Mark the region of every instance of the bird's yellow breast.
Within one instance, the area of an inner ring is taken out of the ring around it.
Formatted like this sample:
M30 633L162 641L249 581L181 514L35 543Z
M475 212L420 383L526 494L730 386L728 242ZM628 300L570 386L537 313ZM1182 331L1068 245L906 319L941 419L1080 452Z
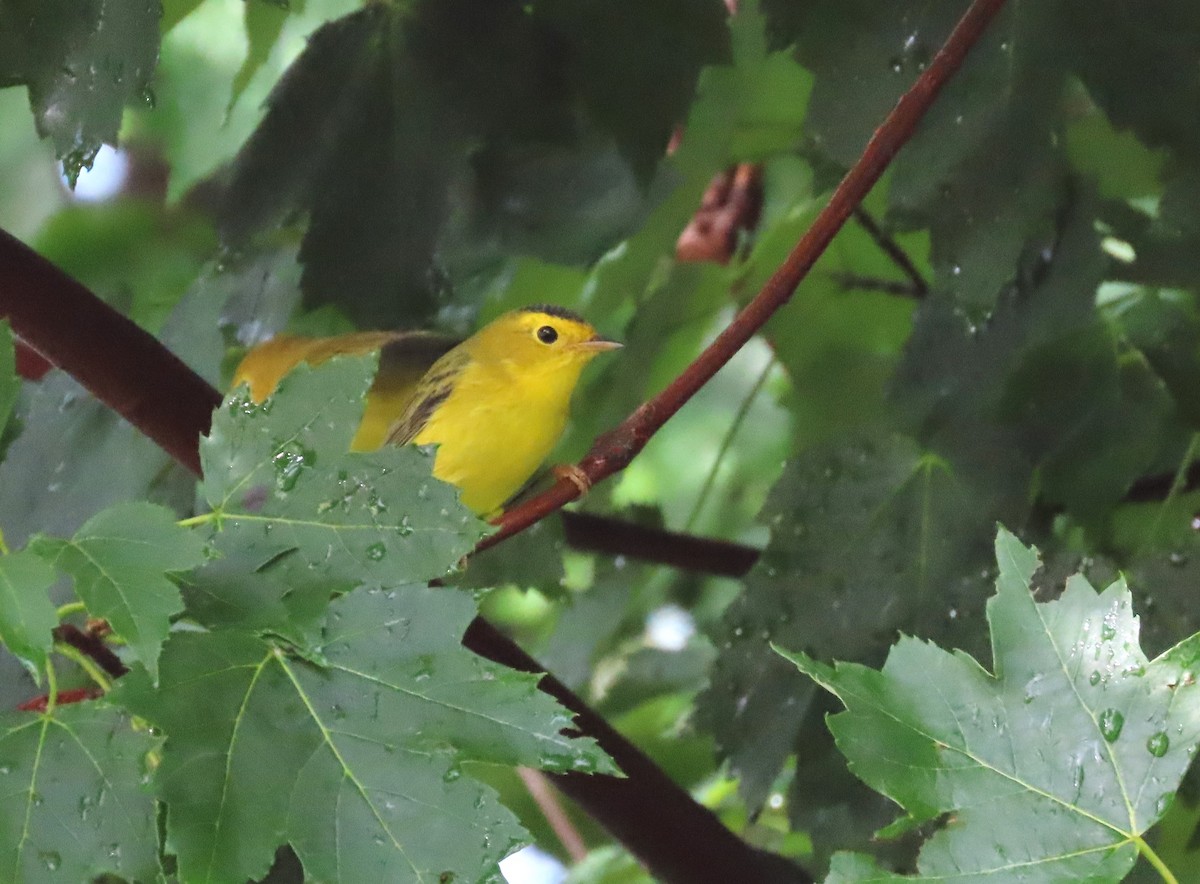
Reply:
M425 427L413 439L418 444L439 443L433 475L462 489L462 502L477 513L488 514L500 508L537 470L554 448L565 428L572 391L578 379L579 370L570 365L553 373L497 371L497 366L472 361L463 368L446 400L434 411Z

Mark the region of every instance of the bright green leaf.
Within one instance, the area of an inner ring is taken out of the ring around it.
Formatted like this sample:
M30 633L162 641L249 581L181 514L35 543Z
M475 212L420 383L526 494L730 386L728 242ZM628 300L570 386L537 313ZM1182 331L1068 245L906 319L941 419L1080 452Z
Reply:
M107 872L131 881L157 881L159 873L155 801L143 785L146 773L146 757L156 742L144 728L135 729L126 714L98 701L57 707L53 714L0 713L0 879L15 882L90 881Z
M1070 578L1060 599L1038 604L1030 586L1039 564L1036 552L1002 529L996 539L997 593L988 603L994 676L967 655L904 636L893 648L881 672L856 664L825 665L802 653L780 652L846 704L847 711L831 717L829 726L857 776L901 805L917 821L951 813L953 817L924 844L918 866L922 877L991 880L1020 873L1028 880L1119 881L1133 864L1142 835L1166 811L1200 740L1200 694L1194 670L1200 659L1200 634L1192 637L1150 662L1141 652L1131 596L1120 579L1100 594L1080 574Z
M215 510L214 525L229 536L220 541L228 551L241 548L265 563L276 557L293 586L319 586L327 599L330 587L350 588L361 583L392 585L444 576L484 533L487 527L458 502L458 490L431 477L431 450L390 446L371 453L345 453L362 413L362 398L370 383L375 359L335 359L315 369L303 364L282 382L275 393L260 406L249 400L245 389L232 393L214 416L211 434L200 442L204 471L203 494Z
M230 107L237 103L250 81L266 62L281 34L283 27L293 10L290 2L277 2L273 0L245 0L244 21L248 45L246 57L233 80L229 102ZM296 7L301 7L303 3L295 3Z
M90 518L70 540L38 536L29 547L72 577L76 591L92 617L102 618L128 643L131 653L157 678L157 658L168 631L171 617L184 609L178 587L167 575L187 571L203 562L203 544L196 534L177 525L173 515L162 507L140 501L117 505Z
M0 556L0 639L11 652L21 659L36 681L40 681L40 676L53 642L51 631L58 623L55 608L46 593L57 577L53 568L32 552L22 551Z
M123 685L116 695L163 729L168 737L157 778L168 807L169 831L185 880L240 880L264 873L277 846L290 840L312 878L340 881L435 881L444 872L476 881L523 838L523 832L483 787L462 776L460 764L469 760L540 766L555 770L613 771L612 766L590 740L572 740L559 732L570 725L570 716L536 688L538 676L516 673L476 657L459 646L460 636L475 612L472 600L453 590L404 585L393 590L359 590L332 604L319 652L329 664L323 668L294 658L259 638L228 633L178 634L166 645L157 693L144 680Z

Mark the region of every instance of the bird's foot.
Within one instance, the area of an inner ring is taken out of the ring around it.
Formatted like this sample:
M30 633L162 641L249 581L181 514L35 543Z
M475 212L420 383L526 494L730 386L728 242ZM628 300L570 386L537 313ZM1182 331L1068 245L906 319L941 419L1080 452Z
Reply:
M572 483L579 491L579 497L585 496L592 486L592 482L583 470L572 464L560 464L552 467L551 471L556 479L564 479Z

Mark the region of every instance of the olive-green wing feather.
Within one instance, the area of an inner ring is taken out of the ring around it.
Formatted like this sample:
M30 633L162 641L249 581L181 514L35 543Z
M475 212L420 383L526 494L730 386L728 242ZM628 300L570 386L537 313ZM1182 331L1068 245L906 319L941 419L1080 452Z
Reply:
M388 444L404 445L412 441L424 428L435 411L452 393L455 381L469 362L469 355L461 348L451 350L440 357L420 380L417 389L405 410L390 429L386 440Z

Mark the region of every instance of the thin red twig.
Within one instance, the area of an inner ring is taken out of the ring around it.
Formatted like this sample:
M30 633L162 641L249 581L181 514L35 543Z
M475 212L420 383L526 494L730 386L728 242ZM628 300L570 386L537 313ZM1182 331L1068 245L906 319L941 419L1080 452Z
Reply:
M551 787L546 776L539 770L522 766L517 768L517 772L523 783L570 859L577 863L583 860L588 854L588 846L570 819L557 794Z
M98 698L104 692L98 687L89 687L63 690L58 692L56 703L61 706ZM49 705L49 695L41 695L16 705L17 710L21 711L45 713Z
M645 403L616 428L600 436L577 467L593 484L625 468L656 432L738 352L786 302L916 128L917 124L1004 4L1004 0L975 0L925 71L899 101L869 141L859 159L843 179L818 217L758 294L684 372L655 397ZM503 514L497 521L500 529L481 542L479 549L487 548L522 530L581 495L576 484L561 479L550 489Z

